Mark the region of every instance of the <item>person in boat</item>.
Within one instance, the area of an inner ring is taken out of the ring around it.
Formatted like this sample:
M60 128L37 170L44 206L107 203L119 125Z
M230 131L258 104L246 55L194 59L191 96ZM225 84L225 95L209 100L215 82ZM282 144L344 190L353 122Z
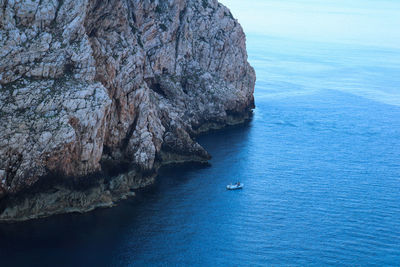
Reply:
M240 186L240 182L239 181L235 184L238 186Z

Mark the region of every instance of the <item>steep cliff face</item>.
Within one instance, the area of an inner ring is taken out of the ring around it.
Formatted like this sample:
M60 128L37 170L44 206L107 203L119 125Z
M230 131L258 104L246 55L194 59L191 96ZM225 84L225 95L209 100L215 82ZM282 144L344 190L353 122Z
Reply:
M247 119L254 104L253 95L255 76L253 68L248 64L243 30L228 9L214 0L116 0L112 1L94 0L0 0L0 220L14 220L38 217L60 212L89 210L97 206L108 205L125 196L133 189L151 182L157 169L162 163L182 161L206 161L210 156L192 137L202 131L240 122Z

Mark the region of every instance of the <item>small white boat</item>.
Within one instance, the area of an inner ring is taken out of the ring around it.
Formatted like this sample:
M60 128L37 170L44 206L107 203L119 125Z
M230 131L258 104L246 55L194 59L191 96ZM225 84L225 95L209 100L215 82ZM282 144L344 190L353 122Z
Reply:
M241 183L239 184L231 184L226 186L227 190L234 190L241 189L243 188L243 184Z

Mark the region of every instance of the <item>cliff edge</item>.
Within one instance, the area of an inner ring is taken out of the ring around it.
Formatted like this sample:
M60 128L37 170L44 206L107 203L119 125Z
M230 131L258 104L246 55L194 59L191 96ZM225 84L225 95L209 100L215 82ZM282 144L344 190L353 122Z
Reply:
M160 165L164 163L191 161L207 161L210 156L193 138L198 133L247 120L254 105L253 93L256 73L248 63L243 30L227 8L214 0L40 0L0 0L0 220L7 221L30 219L58 213L89 210L101 206L109 206L120 199L133 194L132 190L152 182Z

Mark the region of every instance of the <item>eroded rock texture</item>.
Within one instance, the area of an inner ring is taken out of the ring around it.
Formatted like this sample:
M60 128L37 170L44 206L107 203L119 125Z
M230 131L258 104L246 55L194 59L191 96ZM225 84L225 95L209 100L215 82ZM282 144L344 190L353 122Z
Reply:
M247 61L244 32L227 8L213 0L16 0L0 0L0 219L7 220L37 217L70 210L86 210L119 199L145 177L154 177L154 172L161 163L192 160L207 160L210 155L191 137L200 132L242 121L248 117L253 104L255 73ZM96 181L98 193L73 197L77 190L57 185L75 177ZM125 178L112 179L106 178L105 171L121 164L129 166ZM46 183L52 184L56 185L49 188L37 186ZM106 194L111 196L105 201L101 200ZM35 195L28 192L36 187Z

